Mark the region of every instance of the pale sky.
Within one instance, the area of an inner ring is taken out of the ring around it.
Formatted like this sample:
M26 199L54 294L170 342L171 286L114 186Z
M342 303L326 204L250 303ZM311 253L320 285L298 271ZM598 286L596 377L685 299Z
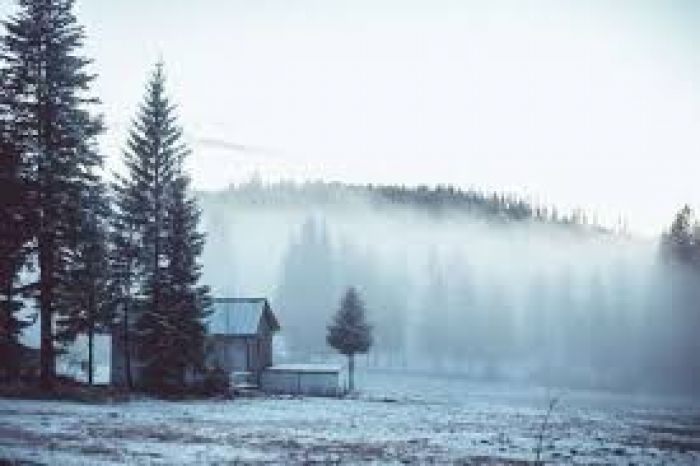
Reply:
M695 1L337 0L78 0L79 15L89 34L88 53L95 60L94 71L100 74L96 87L110 132L103 139L109 165L116 168L128 125L143 94L143 86L154 63L162 56L168 71L171 94L179 104L181 117L194 153L190 164L197 188L215 190L259 172L265 180L319 178L363 183L448 184L517 193L565 207L580 206L609 219L623 213L634 232L657 234L684 202L700 208L700 2ZM12 9L13 0L0 0L2 16Z

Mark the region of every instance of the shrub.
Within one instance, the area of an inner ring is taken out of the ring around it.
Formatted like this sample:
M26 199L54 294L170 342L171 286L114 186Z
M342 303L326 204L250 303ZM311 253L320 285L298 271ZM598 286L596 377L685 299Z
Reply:
M201 394L206 396L229 395L231 387L229 376L227 372L217 366L216 368L206 370L200 384Z

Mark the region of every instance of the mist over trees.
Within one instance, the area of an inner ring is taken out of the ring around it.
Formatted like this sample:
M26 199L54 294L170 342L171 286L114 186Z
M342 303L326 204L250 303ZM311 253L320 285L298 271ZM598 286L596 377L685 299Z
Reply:
M660 273L663 284L662 297L669 304L668 311L673 313L668 320L662 331L652 333L650 343L663 346L667 362L673 358L677 361L682 361L678 371L685 384L692 386L697 390L700 386L700 338L696 335L700 325L700 268L700 225L692 209L686 205L676 215L668 231L662 236L661 249L663 268Z
M16 14L5 22L0 50L0 373L15 378L22 368L22 334L37 316L40 324L40 379L46 389L55 381L55 356L80 335L110 330L122 340L129 388L132 350L145 362L146 387L159 392L182 384L188 369L201 367L205 317L210 294L205 282L221 296L271 296L280 315L288 357L330 358L324 335L338 296L351 284L362 290L374 329L375 349L365 362L370 366L416 371L457 373L485 379L520 379L540 383L633 390L677 390L700 394L700 286L700 228L690 207L682 208L660 241L642 241L626 235L623 227L605 229L580 210L566 213L515 196L450 187L349 185L338 183L249 183L218 193L203 193L195 200L182 164L189 154L174 106L166 94L163 66L157 65L130 132L124 156L125 172L107 188L97 141L103 129L92 86L91 60L83 56L84 31L75 17L73 0L20 0ZM199 227L200 214L211 239L206 245Z
M362 290L375 334L375 347L363 363L388 369L462 374L485 379L533 381L537 383L630 390L677 390L693 393L699 372L692 358L695 345L691 329L697 329L698 300L681 294L680 283L696 280L687 270L673 272L657 242L642 240L577 221L561 222L561 218L577 217L558 214L556 219L489 216L483 210L444 208L451 204L446 194L436 211L422 202L408 203L409 194L395 205L385 198L380 188L318 183L279 185L248 184L217 193L200 193L208 231L229 231L231 238L212 238L218 245L230 241L236 245L226 265L206 254L205 277L215 288L229 277L237 277L234 288L241 293L272 295L290 358L331 356L322 346L320 325L331 317L332 299L352 284ZM416 192L420 200L431 196L420 189L401 188L407 193Z
M283 261L280 282L276 295L277 301L285 303L285 311L290 332L294 337L288 341L291 351L324 352L326 345L324 337L326 321L314 317L322 313L322 309L332 309L337 301L339 286L333 262L332 247L324 225L309 218L303 225L298 238L293 238Z

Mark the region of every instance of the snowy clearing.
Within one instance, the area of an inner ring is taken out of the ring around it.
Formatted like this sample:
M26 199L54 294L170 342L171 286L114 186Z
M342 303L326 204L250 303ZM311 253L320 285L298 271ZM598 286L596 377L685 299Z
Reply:
M253 463L294 464L313 462L392 464L415 463L519 464L532 461L549 393L543 389L514 388L506 385L476 383L454 378L363 373L359 379L363 394L356 399L302 398L258 398L223 401L172 402L148 400L106 405L8 400L0 399L0 459L31 464L162 464ZM550 463L664 464L700 464L700 406L685 400L627 396L577 391L556 392L563 400L552 416L552 426L545 435L543 458Z

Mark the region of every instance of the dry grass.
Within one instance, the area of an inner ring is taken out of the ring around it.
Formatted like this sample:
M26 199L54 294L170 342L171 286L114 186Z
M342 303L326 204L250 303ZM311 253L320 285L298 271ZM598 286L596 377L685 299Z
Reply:
M111 387L91 386L74 382L66 379L59 379L55 383L52 389L47 391L43 389L36 383L24 383L0 384L0 398L4 398L34 400L49 400L72 401L86 403L110 403L127 401L131 398L128 392Z

